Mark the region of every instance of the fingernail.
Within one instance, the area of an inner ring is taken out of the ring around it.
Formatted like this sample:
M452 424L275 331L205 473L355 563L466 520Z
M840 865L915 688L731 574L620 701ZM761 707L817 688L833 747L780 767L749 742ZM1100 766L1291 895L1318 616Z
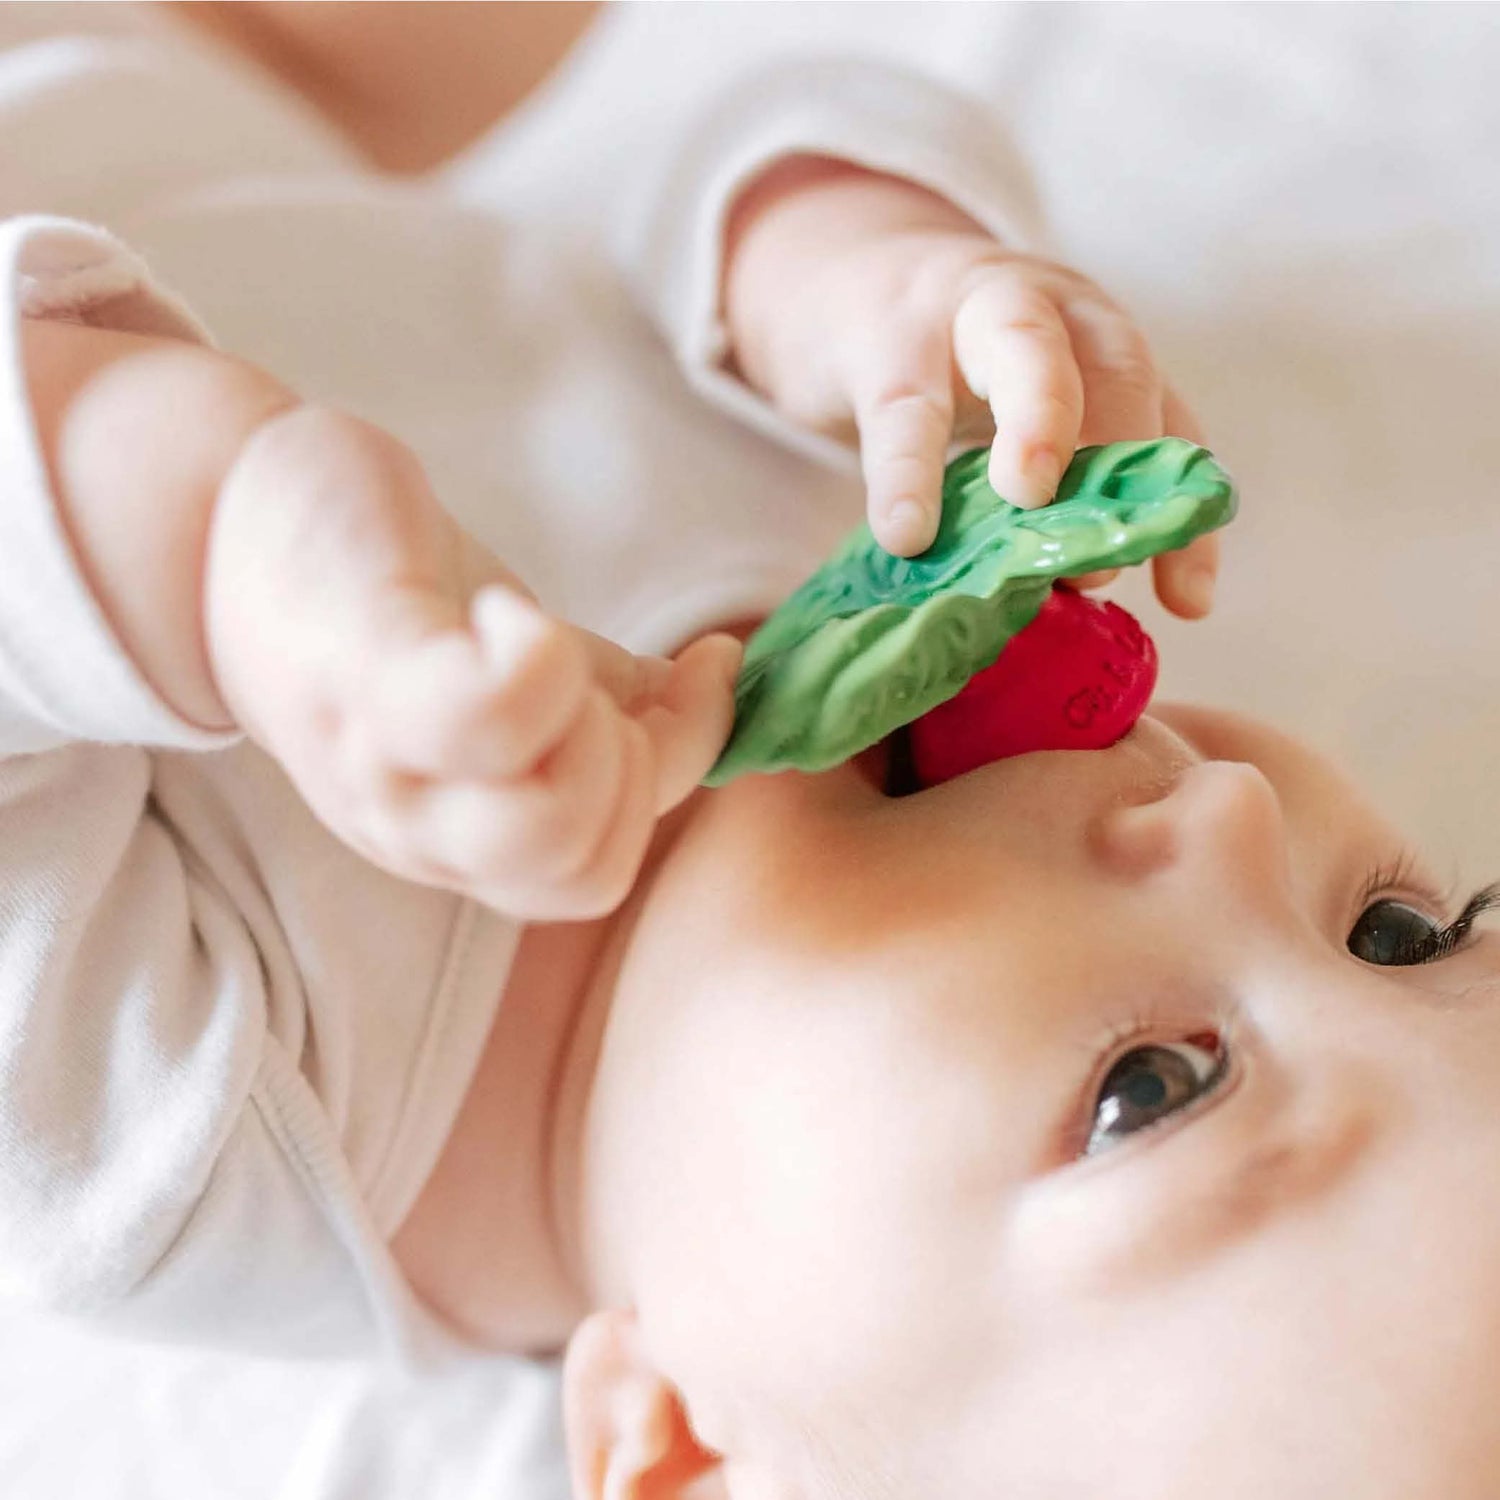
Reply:
M726 649L724 655L724 668L727 684L732 691L736 685L744 656L744 644L734 637L726 637L735 646L733 651Z
M888 550L908 556L925 549L930 542L928 515L918 502L903 498L893 503L887 513L885 530L890 542Z
M1031 448L1027 455L1023 471L1026 477L1050 498L1054 494L1062 472L1062 466L1058 453L1050 446L1042 445Z
M704 642L712 642L714 647L714 658L723 672L729 672L732 663L736 671L744 649L742 642L734 635L727 631L720 630L701 638L693 644L698 645Z
M1056 456L1050 448L1034 448L1028 451L1023 463L1013 468L993 459L988 475L991 486L999 496L1011 504L1024 509L1042 508L1049 503L1055 492L1058 474Z
M1215 575L1210 569L1194 568L1185 575L1180 584L1180 592L1184 602L1197 615L1207 614L1213 606L1216 588Z

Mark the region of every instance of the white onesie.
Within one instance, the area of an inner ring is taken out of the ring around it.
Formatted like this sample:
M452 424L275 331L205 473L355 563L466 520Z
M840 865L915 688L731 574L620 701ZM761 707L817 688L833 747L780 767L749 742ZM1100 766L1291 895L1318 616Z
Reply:
M535 588L547 608L640 650L667 652L714 623L775 606L862 510L846 466L809 463L804 438L770 442L698 401L602 257L419 185L371 176L299 101L137 7L0 6L0 1299L79 1315L125 1332L277 1352L434 1356L449 1338L406 1286L386 1247L441 1151L493 1017L518 935L518 924L452 895L395 880L359 858L317 823L273 761L251 744L186 724L141 679L92 598L60 526L27 404L18 320L38 316L215 341L315 398L338 403L394 431L420 455L444 504ZM633 240L637 267L694 384L767 429L777 424L722 372L716 303L721 213L738 183L779 154L815 149L928 181L1013 242L1023 233L1014 165L962 103L890 72L824 63L767 83L707 127Z

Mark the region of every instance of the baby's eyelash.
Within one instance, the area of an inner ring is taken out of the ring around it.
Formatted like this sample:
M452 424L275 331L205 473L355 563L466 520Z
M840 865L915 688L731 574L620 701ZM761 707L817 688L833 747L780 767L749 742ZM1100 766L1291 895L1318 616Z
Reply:
M1478 918L1486 911L1500 907L1500 880L1479 888L1467 901L1456 918L1441 927L1423 944L1421 955L1413 961L1422 963L1434 962L1452 955L1463 945ZM1397 899L1387 894L1422 885L1413 879L1419 867L1418 859L1408 849L1393 862L1373 869L1366 882L1357 907L1362 911L1376 898ZM1434 907L1451 909L1452 893L1434 900Z
M1408 848L1400 851L1395 860L1383 863L1371 869L1358 898L1356 913L1361 912L1377 897L1390 897L1392 892L1417 890L1440 907L1446 908L1451 905L1452 890L1442 893L1429 889L1427 882L1415 879L1420 866L1420 860L1412 850Z
M1457 950L1467 939L1475 922L1481 914L1500 905L1500 880L1482 888L1471 896L1457 917L1450 923L1439 929L1432 939L1432 951L1424 961L1430 962L1447 956Z

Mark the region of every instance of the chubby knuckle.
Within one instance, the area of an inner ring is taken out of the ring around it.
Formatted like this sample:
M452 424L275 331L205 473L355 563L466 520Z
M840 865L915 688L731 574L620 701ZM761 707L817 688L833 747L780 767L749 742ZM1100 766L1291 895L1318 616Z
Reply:
M826 382L809 377L791 376L778 383L776 389L776 403L784 415L796 425L841 438L850 436L847 411L840 401L834 397Z
M608 870L583 872L568 884L569 900L582 919L605 916L617 908L626 899L634 882L635 871L628 866L616 864Z
M920 254L915 256L904 280L906 298L912 305L929 313L939 309L953 310L971 287L997 274L1004 274L1009 261L986 235L946 235L925 245Z
M1119 305L1096 281L1073 267L1057 261L1038 258L1034 262L1037 276L1059 297L1073 304L1087 304L1109 312L1120 313Z
M546 846L548 854L545 864L548 873L555 879L568 882L576 881L584 875L607 826L597 818L574 817L571 821L554 827Z
M528 859L556 879L570 877L584 862L596 831L597 818L581 809L575 798L552 794L542 800L527 828L526 845Z
M544 831L539 831L534 805L519 810L512 795L496 792L457 810L458 827L453 827L451 858L455 865L474 875L493 874L508 870L530 870L546 849Z
M1065 328L1054 318L1048 318L1037 309L1028 309L1008 317L1001 326L999 333L1035 345L1041 345L1051 350L1071 348L1071 342Z
M1121 366L1115 366L1109 373L1109 387L1116 397L1124 397L1133 403L1150 401L1155 395L1156 383L1150 367L1131 363Z
M872 486L878 484L880 490L888 496L892 494L904 495L912 491L921 491L937 487L936 469L917 456L905 452L885 456L880 460L878 470L870 470Z
M471 710L457 710L448 714L434 714L430 723L425 726L423 734L423 749L436 769L452 767L462 754L474 728L474 716ZM380 771L383 789L398 796L408 775L399 766L388 764Z
M1080 402L1072 391L1049 385L1038 390L1034 396L1035 415L1040 424L1050 427L1076 422L1079 414Z
M493 815L490 808L480 805L471 786L432 783L424 796L403 808L385 807L379 815L393 831L398 832L402 846L413 858L444 865L471 875L480 865L485 843L492 837Z
M833 296L852 307L877 307L890 314L918 306L931 280L932 246L922 237L888 238L884 243L870 246L867 254L851 263L844 288L832 288Z
M876 399L877 408L887 413L907 415L935 421L946 419L951 414L952 402L946 393L913 381L907 380L897 382L881 390Z
M1029 309L1038 309L1046 299L1034 265L1023 259L1008 257L983 261L969 266L957 285L959 314L990 319L1008 319Z
M456 861L474 873L497 873L506 869L523 870L536 879L554 880L567 874L577 846L586 840L588 818L577 809L575 800L532 785L513 793L495 792L495 807L475 810L457 836Z
M1065 390L1077 377L1077 364L1069 344L1062 340L1039 339L1010 328L994 330L986 339L983 358L990 375L992 392L1005 391L1022 394L1045 389Z
M500 702L508 711L518 712L524 707L525 699L544 682L555 689L563 687L582 689L588 676L587 664L581 648L558 621L546 616L538 616L532 620L519 620L503 640L495 691Z
M864 439L885 453L900 452L934 432L946 432L953 422L954 411L951 395L908 381L898 381L877 391L866 414Z
M1159 392L1160 380L1150 348L1144 336L1138 329L1131 326L1121 332L1103 358L1103 368L1113 386L1133 395L1147 395Z

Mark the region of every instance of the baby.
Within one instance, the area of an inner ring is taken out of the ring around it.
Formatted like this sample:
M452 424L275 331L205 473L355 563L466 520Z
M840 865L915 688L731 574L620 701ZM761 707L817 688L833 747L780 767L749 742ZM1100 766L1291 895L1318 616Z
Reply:
M354 1299L501 1350L567 1350L569 1438L579 1496L839 1500L912 1496L1489 1496L1500 1462L1488 1371L1500 1275L1493 949L1471 929L1486 897L1457 908L1333 769L1273 731L1202 709L1161 710L1110 751L1021 756L901 799L885 797L881 748L835 771L695 788L728 732L736 644L764 610L745 605L639 654L557 617L438 503L410 449L375 425L300 397L276 375L191 342L195 325L123 252L79 227L15 223L2 247L21 308L2 403L14 469L4 513L0 805L5 842L3 1264L7 1290L158 1333L244 1328L286 1291L285 1246L302 1244L302 1341L345 1338ZM1129 320L1083 277L1003 248L968 215L912 183L804 152L758 172L733 200L721 276L726 368L807 427L859 434L875 533L897 552L926 545L947 445L992 412L996 487L1042 504L1076 443L1193 431ZM1208 608L1215 552L1203 543L1156 566L1162 602L1184 616ZM447 1011L416 1026L398 998L439 926ZM391 1120L371 1078L418 1097L461 1096ZM236 1107L204 1111L210 1085Z

